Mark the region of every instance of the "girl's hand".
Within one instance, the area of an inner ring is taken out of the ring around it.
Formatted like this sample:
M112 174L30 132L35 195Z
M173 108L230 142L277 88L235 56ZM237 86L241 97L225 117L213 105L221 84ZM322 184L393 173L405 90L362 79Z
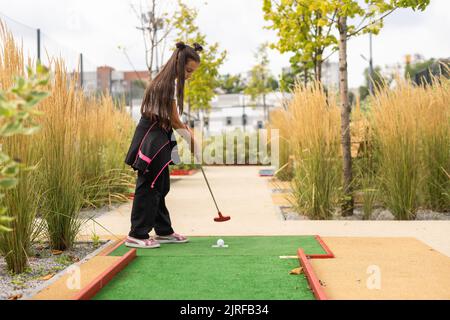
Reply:
M195 159L195 162L201 162L202 160L202 154L201 145L195 140L193 131L187 126L186 127L186 128L189 132L190 138L190 142L191 154L193 154Z
M202 152L201 145L195 140L193 131L192 130L187 124L183 124L182 127L183 127L182 134L183 138L184 138L190 147L190 151L193 156L194 154L195 162L200 163L202 162Z

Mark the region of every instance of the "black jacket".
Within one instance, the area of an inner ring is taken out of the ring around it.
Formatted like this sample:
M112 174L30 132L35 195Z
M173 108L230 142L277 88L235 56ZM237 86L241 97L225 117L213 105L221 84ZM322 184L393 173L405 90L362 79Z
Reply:
M180 163L176 139L172 129L168 132L160 127L157 121L152 121L143 117L142 116L136 128L129 150L125 159L125 163L131 166L136 171L138 170L145 174L152 173L152 177L165 165L170 161L173 161L169 164L172 165Z

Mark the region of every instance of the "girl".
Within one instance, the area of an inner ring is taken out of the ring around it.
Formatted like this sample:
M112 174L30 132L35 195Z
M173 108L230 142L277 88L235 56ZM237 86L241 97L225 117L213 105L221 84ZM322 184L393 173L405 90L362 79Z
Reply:
M146 89L141 108L141 118L134 135L125 162L133 168L138 174L131 216L131 229L125 243L127 247L144 248L155 248L160 247L160 243L183 243L188 242L187 238L174 232L172 228L168 209L165 204L165 197L170 189L170 178L168 165L179 162L175 138L172 133L174 128L189 144L198 162L200 158L198 144L194 138L192 130L180 120L179 116L183 111L184 90L185 82L199 66L200 62L199 52L203 49L199 44L195 43L193 48L179 41L171 57L155 78ZM154 228L157 237L151 238L148 234Z

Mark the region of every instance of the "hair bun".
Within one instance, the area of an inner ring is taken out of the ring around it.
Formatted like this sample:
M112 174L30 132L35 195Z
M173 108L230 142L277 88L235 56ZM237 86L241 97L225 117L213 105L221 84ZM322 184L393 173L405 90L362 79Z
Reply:
M199 44L197 43L195 43L193 44L194 48L195 51L199 51L199 52L203 51L203 47Z
M181 50L186 48L186 44L183 42L181 41L176 43L176 47Z

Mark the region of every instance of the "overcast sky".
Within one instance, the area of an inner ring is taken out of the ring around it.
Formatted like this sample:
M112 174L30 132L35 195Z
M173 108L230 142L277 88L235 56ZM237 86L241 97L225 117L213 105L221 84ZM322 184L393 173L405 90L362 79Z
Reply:
M137 4L138 0L0 0L0 13L33 28L40 28L44 34L42 42L50 48L63 47L68 48L61 53L70 63L75 61L77 52L83 52L86 66L93 68L98 65L109 65L119 70L145 69L144 50L141 33L135 28L137 24L136 18L130 7L131 2ZM220 48L228 50L227 59L221 69L221 73L238 73L248 71L255 62L254 53L259 44L266 41L276 41L275 32L262 28L270 23L263 20L262 7L262 0L208 0L185 0L186 3L199 9L198 24L209 42L219 42ZM406 54L420 53L426 57L450 57L450 16L450 0L431 0L431 4L424 13L408 10L400 10L387 18L382 33L374 38L374 64L382 66L403 62ZM369 45L368 36L361 36L350 41L348 50L349 54L349 81L352 88L362 84L363 79L362 73L367 64L360 55L368 56ZM35 31L6 19L15 35L23 37L25 50L34 50ZM272 72L276 75L280 74L281 68L289 65L289 55L282 55L275 51L271 51L270 58ZM172 10L175 1L165 0L159 2L163 3L167 10ZM130 63L118 46L125 47L131 62ZM331 57L331 61L337 61L337 54Z

